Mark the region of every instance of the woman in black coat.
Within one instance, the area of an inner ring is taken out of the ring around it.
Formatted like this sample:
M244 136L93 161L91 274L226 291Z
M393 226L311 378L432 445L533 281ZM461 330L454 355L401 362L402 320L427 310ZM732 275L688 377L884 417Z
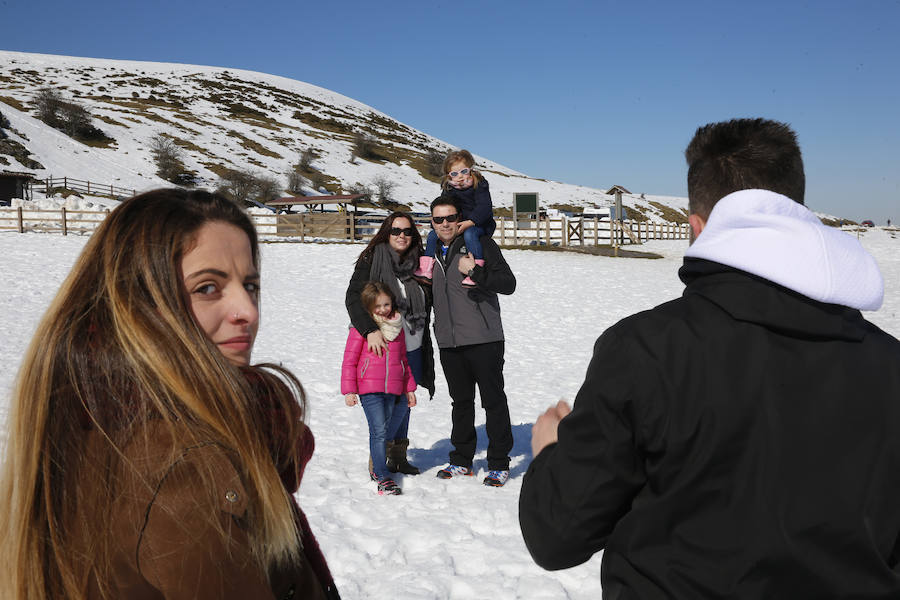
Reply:
M366 339L369 350L379 354L387 347L379 328L361 304L360 292L367 281L381 281L390 287L395 297L398 310L403 316L408 360L417 384L427 389L431 398L435 390L434 358L430 334L431 287L420 285L412 276L422 252L421 237L410 215L403 212L394 212L386 217L380 228L358 258L346 292L345 302L352 326ZM404 402L399 402L394 410L406 410L406 415L394 439L387 442L387 464L390 471L411 475L419 474L419 470L407 461L409 409Z

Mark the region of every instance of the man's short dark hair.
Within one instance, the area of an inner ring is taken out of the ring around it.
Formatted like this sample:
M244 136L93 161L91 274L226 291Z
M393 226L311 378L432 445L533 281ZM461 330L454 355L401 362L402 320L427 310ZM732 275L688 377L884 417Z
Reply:
M430 207L430 211L433 213L435 207L443 205L453 206L459 213L459 208L456 202L453 197L446 194L442 194L442 195L436 198L431 202Z
M804 204L805 178L801 153L794 131L786 124L759 118L755 119L739 119L709 124L699 127L684 153L689 167L688 176L689 211L707 219L717 201L731 193L746 189L764 189L784 195L800 204Z

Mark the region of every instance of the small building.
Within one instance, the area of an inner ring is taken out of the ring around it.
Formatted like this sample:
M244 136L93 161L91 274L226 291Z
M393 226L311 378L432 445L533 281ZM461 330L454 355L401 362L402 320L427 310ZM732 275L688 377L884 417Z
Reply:
M615 185L605 192L608 195L614 195L618 192L622 194L630 194L632 193L622 186L619 185Z
M29 183L35 179L32 173L4 171L0 173L0 205L10 205L12 198L20 198L26 200L31 200Z

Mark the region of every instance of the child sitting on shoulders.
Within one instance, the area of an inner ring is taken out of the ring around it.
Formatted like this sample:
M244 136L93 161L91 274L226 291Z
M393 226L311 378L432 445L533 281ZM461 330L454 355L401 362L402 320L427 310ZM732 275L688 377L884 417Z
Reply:
M400 495L402 490L391 477L386 464L385 441L394 439L405 415L404 411L394 411L396 402L406 401L410 409L416 405L415 389L416 384L407 359L402 317L394 308L394 299L389 286L380 282L369 282L363 287L360 298L363 306L378 326L388 346L380 356L369 350L366 340L355 328L350 327L343 358L341 381L341 393L345 395L345 402L349 407L361 403L368 423L370 454L372 460L371 479L377 482L377 494Z
M492 235L497 227L493 216L492 201L487 180L474 168L475 161L472 154L466 149L450 152L443 162L444 175L441 184L443 193L453 198L460 211L459 233L463 234L466 250L472 254L477 265L484 267L484 258L483 249L479 238L484 235ZM437 235L433 229L428 235L424 255L420 257L420 268L413 274L422 281L430 282L433 272L437 242ZM468 276L463 279L462 284L468 287L475 287L476 283Z

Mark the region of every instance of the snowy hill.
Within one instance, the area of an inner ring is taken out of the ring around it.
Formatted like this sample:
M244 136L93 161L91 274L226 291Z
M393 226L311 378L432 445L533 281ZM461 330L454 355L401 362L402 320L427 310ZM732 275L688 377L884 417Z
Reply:
M439 191L436 177L429 172L429 154L445 154L451 146L350 98L307 83L257 72L203 66L84 58L0 51L0 112L10 124L2 128L8 140L0 140L0 170L32 172L39 178L67 176L141 190L170 184L156 175L157 168L150 153L150 140L161 134L171 139L182 151L184 165L200 187L215 187L228 169L242 169L276 178L286 189L288 172L306 150L314 152L307 189L322 187L335 194L361 186L372 187L380 177L395 184L393 198L412 210L424 210ZM495 208L511 208L514 192L539 192L542 207L572 209L608 206L614 199L600 190L529 177L483 157L475 157L490 183ZM93 123L109 140L84 144L36 119L35 96L46 87L89 110ZM655 220L685 220L686 198L642 195L637 191L622 198L631 216ZM378 146L370 159L354 158L354 139L361 135L373 138Z

